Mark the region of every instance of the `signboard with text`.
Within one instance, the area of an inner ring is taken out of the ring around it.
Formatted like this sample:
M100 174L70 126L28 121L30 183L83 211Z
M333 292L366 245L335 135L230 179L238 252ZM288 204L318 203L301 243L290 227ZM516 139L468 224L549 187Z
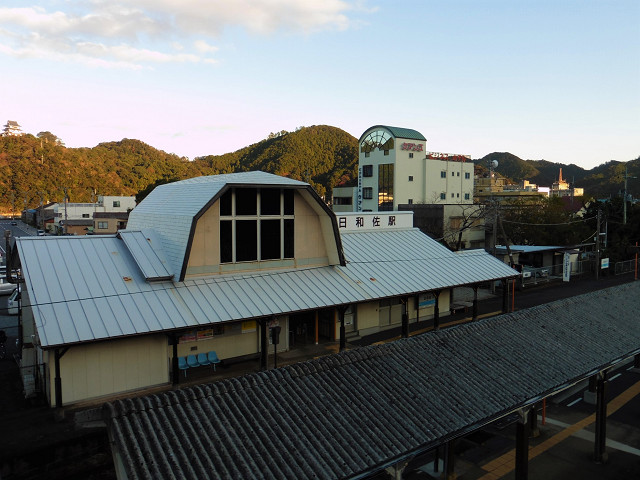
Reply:
M413 228L413 212L355 212L353 213L342 213L336 215L339 231L345 231L384 230L406 228Z

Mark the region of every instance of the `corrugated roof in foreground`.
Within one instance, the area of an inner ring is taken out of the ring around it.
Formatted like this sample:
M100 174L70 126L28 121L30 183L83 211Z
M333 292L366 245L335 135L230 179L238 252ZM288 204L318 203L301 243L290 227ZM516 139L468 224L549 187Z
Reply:
M163 275L161 251L148 232L129 238L126 243L116 236L19 237L17 241L30 304L42 347L49 347L126 336L197 327L222 322L277 315L417 293L519 275L516 271L482 251L471 254L459 255L449 251L416 229L393 231L343 234L343 244L354 260L345 265L211 276L182 282L156 281Z
M363 476L427 450L573 384L640 351L640 325L637 320L640 303L640 281L512 313L381 345L361 348L282 368L177 391L105 404L104 413L112 439L129 478L242 479L336 479Z

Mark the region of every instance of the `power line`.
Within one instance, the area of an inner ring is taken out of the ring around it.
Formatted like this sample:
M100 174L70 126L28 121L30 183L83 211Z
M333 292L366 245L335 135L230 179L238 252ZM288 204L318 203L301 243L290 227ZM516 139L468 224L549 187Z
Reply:
M506 220L502 220L503 222L508 223L521 225L540 226L555 226L568 225L576 223L581 223L591 219L597 218L594 215L594 217L590 217L579 220L565 222L559 223L533 223L513 221Z

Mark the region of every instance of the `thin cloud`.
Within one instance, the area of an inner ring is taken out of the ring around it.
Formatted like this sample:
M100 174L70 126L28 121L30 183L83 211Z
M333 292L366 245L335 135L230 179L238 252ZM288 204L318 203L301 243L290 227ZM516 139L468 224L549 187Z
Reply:
M0 53L18 58L40 58L83 63L104 68L144 68L156 64L185 62L211 64L218 63L214 56L219 48L213 44L227 27L241 27L251 32L264 35L279 32L308 35L327 30L345 30L353 25L347 14L362 9L362 0L357 0L354 6L342 0L236 0L232 2L217 0L206 2L198 0L132 0L126 3L109 0L85 0L72 3L73 11L49 10L45 6L13 8L9 7L0 8ZM59 7L61 3L51 2Z

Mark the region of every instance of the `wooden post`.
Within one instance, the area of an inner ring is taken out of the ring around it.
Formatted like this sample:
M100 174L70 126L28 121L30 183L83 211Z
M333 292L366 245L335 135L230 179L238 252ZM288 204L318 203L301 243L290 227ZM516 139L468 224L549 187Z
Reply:
M529 426L528 415L532 414L527 410L522 410L520 413L521 417L517 423L516 428L516 443L515 466L515 480L528 480L528 474Z
M268 353L267 325L267 318L263 318L258 320L260 327L260 338L261 342L260 355L260 369L265 371L268 367L267 363Z
M606 371L604 371L597 375L596 388L596 419L595 432L594 455L594 461L597 463L606 463L608 456L606 452L606 428L607 406L607 399L608 385Z
M474 293L473 306L472 311L473 311L472 315L472 319L473 321L477 320L478 312L478 285L474 285L473 288Z

